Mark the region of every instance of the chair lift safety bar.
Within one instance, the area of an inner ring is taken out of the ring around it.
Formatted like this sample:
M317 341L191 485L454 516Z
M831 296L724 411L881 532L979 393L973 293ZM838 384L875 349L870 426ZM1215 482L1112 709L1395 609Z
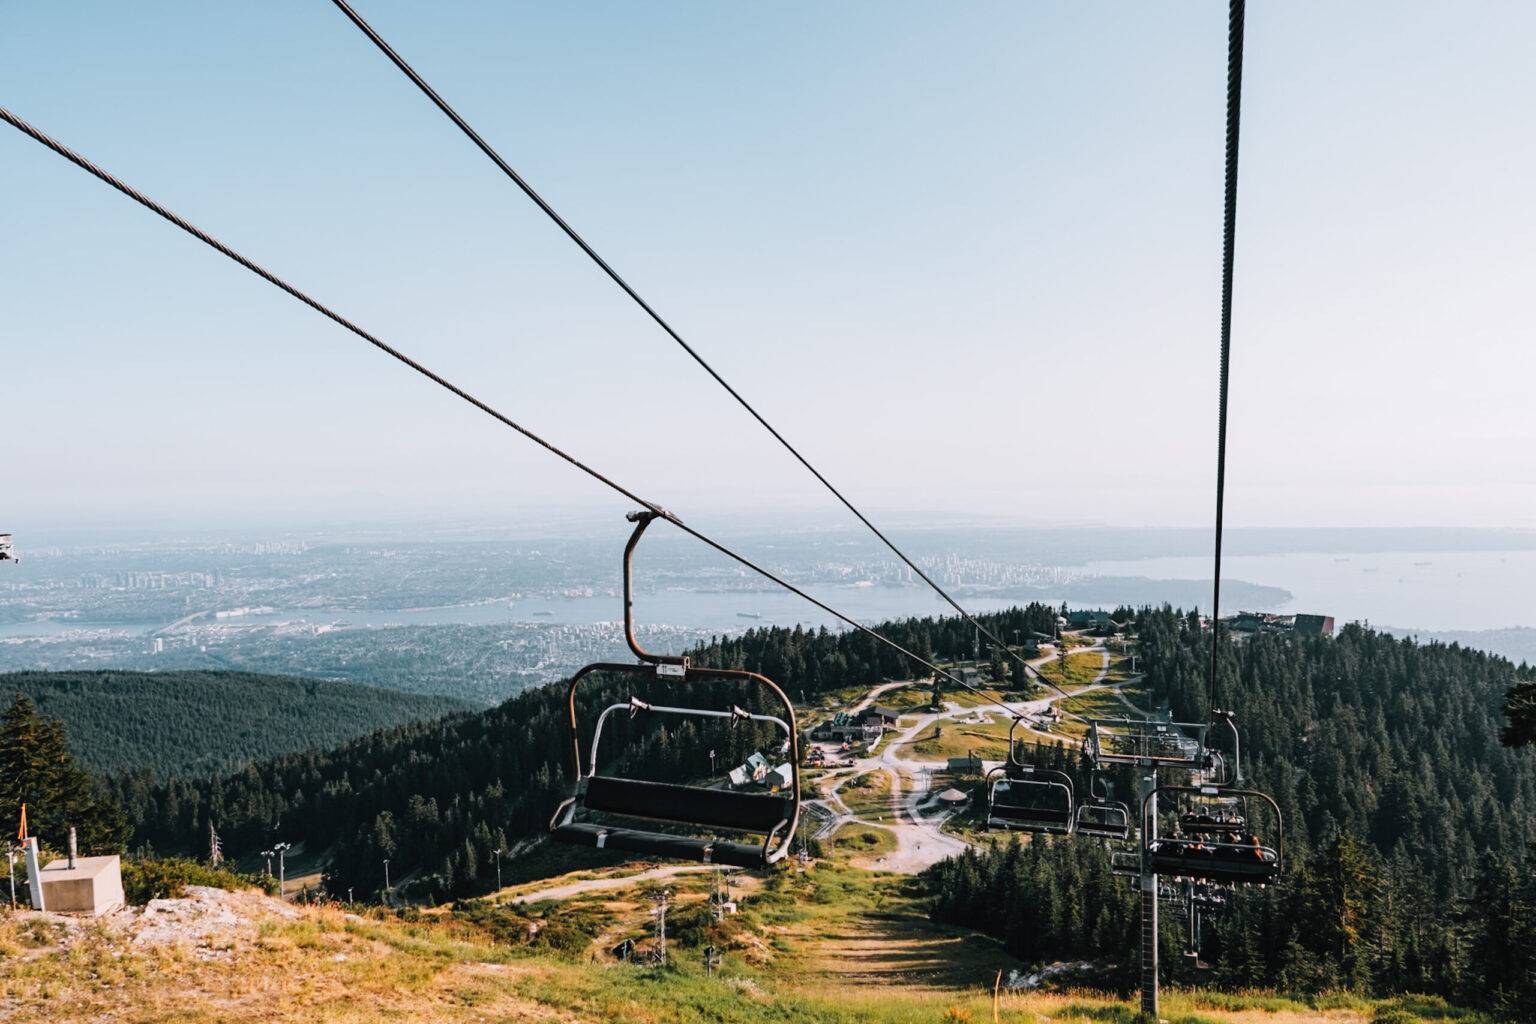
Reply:
M761 867L780 861L789 851L800 811L800 763L794 707L782 689L764 676L749 671L693 667L685 657L653 654L641 648L634 633L632 564L634 548L656 513L648 510L628 516L636 525L623 554L624 621L626 641L641 664L596 663L582 668L573 678L568 689L568 717L575 783L572 794L556 808L549 831L557 841L683 860L747 867ZM671 715L768 723L783 731L791 773L790 784L778 793L751 793L693 785L637 780L598 772L598 750L604 725L609 716L622 710L632 715ZM736 705L727 710L665 706L633 699L604 709L593 731L589 757L584 763L576 705L577 690L585 678L596 672L626 674L677 681L733 680L771 693L783 709L782 717L748 712ZM691 835L617 826L582 819L587 811L686 827ZM715 831L762 834L761 844L720 840L712 835Z

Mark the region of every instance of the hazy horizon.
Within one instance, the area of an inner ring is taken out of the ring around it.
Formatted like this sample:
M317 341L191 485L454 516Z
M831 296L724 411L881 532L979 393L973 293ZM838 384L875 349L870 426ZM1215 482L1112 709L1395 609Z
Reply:
M1226 21L1220 9L1065 5L689 7L672 18L620 4L563 7L378 2L362 11L816 465L879 520L916 508L1026 526L1198 527L1211 521ZM242 10L175 2L144 8L48 6L7 11L0 41L0 85L11 109L648 497L708 529L749 504L834 523L834 501L566 242L329 5L282 2ZM1234 333L1229 525L1536 527L1536 424L1521 366L1535 224L1536 134L1520 116L1536 92L1527 49L1536 9L1298 4L1249 11ZM47 526L536 518L560 506L598 523L625 504L7 128L0 133L0 189L26 199L0 208L7 301L6 481L0 527L25 536Z

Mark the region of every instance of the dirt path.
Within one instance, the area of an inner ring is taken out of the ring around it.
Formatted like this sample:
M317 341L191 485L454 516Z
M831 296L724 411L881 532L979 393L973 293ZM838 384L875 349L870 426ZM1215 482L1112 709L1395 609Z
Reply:
M646 882L655 881L683 874L715 871L719 869L715 865L699 864L665 866L629 875L589 879L541 889L509 898L508 903L523 904L567 899L587 893L599 891L618 890Z
M927 761L902 756L902 750L933 724L966 716L1006 714L1029 719L1039 715L1064 697L1053 691L1041 698L1004 703L1001 707L965 706L950 700L943 709L910 716L910 724L884 738L868 756L857 759L852 767L833 771L821 780L821 798L813 801L830 815L815 835L820 839L832 835L849 822L890 831L896 840L896 850L877 862L878 869L910 875L968 848L966 843L941 831L951 812L943 809L930 816L920 809L931 787L931 774L948 766L946 761ZM842 799L839 791L852 780L879 770L891 777L890 799L894 821L870 821L854 814ZM1110 651L1100 642L1087 647L1061 648L1028 662L1032 671L1066 654L1093 652L1102 654L1102 664L1091 682L1067 694L1072 698L1102 690L1112 690L1131 709L1135 708L1117 692L1137 679L1106 682L1111 663ZM912 684L908 681L878 684L850 709L854 714L867 708L886 692ZM1060 742L1064 737L1021 725L1026 734L1051 742ZM904 791L904 779L910 778L913 784Z

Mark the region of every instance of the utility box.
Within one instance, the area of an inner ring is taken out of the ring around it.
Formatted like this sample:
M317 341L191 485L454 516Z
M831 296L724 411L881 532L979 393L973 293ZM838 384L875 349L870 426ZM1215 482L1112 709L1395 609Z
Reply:
M44 908L49 912L100 915L123 905L124 896L119 855L93 857L77 857L72 867L68 859L54 860L39 872Z

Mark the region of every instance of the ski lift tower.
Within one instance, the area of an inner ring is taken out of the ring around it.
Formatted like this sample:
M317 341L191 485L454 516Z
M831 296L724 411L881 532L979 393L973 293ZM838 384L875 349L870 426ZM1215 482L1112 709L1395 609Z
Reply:
M1157 874L1153 871L1148 847L1156 840L1158 771L1164 767L1196 772L1205 766L1207 724L1162 722L1126 719L1091 719L1086 751L1095 765L1116 764L1135 766L1138 778L1138 801L1142 811L1140 852L1135 861L1140 908L1140 991L1141 1013L1154 1022L1159 1019L1159 887Z

